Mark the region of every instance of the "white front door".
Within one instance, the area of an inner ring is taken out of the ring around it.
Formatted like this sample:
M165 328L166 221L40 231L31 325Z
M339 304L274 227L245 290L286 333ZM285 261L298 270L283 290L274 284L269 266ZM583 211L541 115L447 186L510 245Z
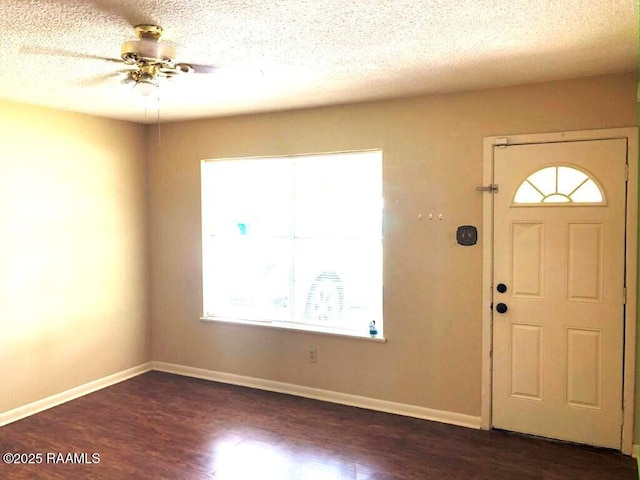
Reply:
M494 147L494 180L500 190L494 195L493 353L492 427L588 444L621 449L624 328L625 218L627 139L608 139Z

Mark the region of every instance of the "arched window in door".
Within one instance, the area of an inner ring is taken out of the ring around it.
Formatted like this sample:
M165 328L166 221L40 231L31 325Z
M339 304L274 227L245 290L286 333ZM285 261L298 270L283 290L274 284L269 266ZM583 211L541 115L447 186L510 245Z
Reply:
M602 190L596 181L587 173L577 168L568 166L549 166L541 169L533 173L526 178L517 189L512 204L521 205L547 204L560 205L586 204L597 205L603 205L605 201Z

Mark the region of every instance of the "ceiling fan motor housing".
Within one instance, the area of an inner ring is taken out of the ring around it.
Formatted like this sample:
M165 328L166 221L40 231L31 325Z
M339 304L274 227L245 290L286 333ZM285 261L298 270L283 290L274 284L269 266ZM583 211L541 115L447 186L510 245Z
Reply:
M126 64L135 65L137 68L128 72L129 78L138 83L149 83L157 86L159 77L171 77L176 75L195 72L191 65L175 63L176 51L172 45L159 42L164 30L159 26L147 24L143 24L135 26L135 33L139 40L124 42L121 49L121 57Z
M172 65L176 54L175 49L171 45L164 43L159 43L153 40L142 39L138 40L125 42L122 46L121 55L125 63L131 64L135 64L139 62L148 63L156 63Z

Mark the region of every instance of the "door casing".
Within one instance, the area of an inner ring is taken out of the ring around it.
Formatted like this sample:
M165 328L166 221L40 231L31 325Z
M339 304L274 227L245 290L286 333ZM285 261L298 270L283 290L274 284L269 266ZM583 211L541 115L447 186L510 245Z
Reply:
M623 419L621 449L623 453L631 455L633 448L633 433L635 404L636 349L637 309L638 290L637 285L638 262L638 127L551 133L484 137L483 146L483 186L494 185L494 168L493 151L500 145L513 145L621 138L627 139L629 168L626 198L626 229L625 284L627 289L624 335ZM483 271L482 364L481 429L488 429L492 428L492 361L493 313L491 307L493 299L493 267L494 215L493 194L488 191L483 193Z

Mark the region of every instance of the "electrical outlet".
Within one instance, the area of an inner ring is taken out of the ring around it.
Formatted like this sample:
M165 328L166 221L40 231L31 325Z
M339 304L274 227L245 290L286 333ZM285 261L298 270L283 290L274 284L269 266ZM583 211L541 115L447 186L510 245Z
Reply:
M309 349L308 356L308 361L311 363L317 363L317 350L314 346L313 348Z

